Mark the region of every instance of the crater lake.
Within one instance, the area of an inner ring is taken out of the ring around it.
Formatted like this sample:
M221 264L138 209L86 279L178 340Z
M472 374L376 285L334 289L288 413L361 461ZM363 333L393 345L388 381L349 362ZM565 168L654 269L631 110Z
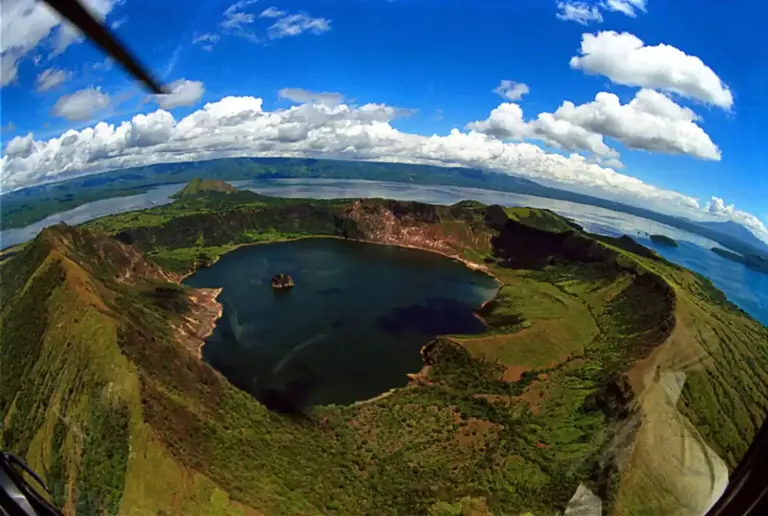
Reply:
M497 281L482 272L471 270L459 261L430 252L398 247L325 238L309 238L294 241L250 246L231 251L209 268L200 269L183 283L198 288L224 288L218 299L224 311L203 349L203 358L233 383L275 410L289 412L319 404L346 404L370 398L407 384L407 373L417 373L423 365L419 349L438 335L481 333L486 326L474 312L497 293ZM282 272L294 278L294 289L272 289L271 278Z

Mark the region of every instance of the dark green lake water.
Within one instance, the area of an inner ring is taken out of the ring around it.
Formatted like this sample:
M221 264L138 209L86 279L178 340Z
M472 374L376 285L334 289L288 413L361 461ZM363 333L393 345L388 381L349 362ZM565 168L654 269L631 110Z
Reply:
M439 334L476 333L484 331L484 326L473 311L495 295L497 285L491 277L467 268L461 263L433 253L409 249L331 239L306 239L290 242L245 247L225 255L211 268L199 270L184 283L194 287L224 287L218 300L224 305L223 315L203 350L203 358L235 384L278 411L320 404L345 404L369 398L407 383L407 374L421 370L420 347ZM281 272L289 274L297 284L294 289L274 291L270 285L271 277Z

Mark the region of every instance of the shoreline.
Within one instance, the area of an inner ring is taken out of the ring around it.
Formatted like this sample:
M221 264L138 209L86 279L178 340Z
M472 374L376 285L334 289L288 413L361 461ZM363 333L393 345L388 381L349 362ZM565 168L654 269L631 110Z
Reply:
M456 254L452 254L435 248L427 247L422 247L406 244L347 238L335 235L305 235L297 237L267 241L249 242L237 244L230 249L216 256L212 263L205 268L212 266L218 262L221 257L238 249L246 247L262 245L283 243L309 239L331 239L404 248L423 251L441 255L447 258L453 259L460 262L470 269L484 273L494 279L501 289L503 283L486 265L477 263ZM195 274L200 267L195 267L189 272L180 276L179 285L185 279ZM491 299L483 304L480 308L483 308Z
M450 254L448 252L433 248L428 248L399 243L351 239L333 235L306 235L300 237L270 241L252 242L238 244L231 249L217 256L209 267L218 262L221 256L241 248L251 246L289 242L313 238L324 238L405 248L434 253L460 262L469 269L483 273L492 278L498 284L495 294L472 313L487 326L486 322L478 312L483 309L498 296L504 284L486 265L476 263L461 256ZM420 348L419 353L422 358L422 367L416 372L405 374L408 382L405 386L394 387L374 397L353 402L350 406L356 406L376 402L389 396L402 389L408 388L411 384L412 377L420 377L429 366L423 362L423 351L433 340L429 341ZM217 288L218 292L213 300L218 306L217 316L211 321L210 329L200 336L202 341L198 348L196 355L199 361L203 362L202 353L203 348L206 344L205 339L211 335L223 313L223 304L217 301L224 288ZM192 271L180 277L178 284L182 284L183 280L195 274L199 268L195 267Z
M217 301L218 296L222 293L223 288L196 288L186 296L193 307L187 314L183 316L182 323L176 330L178 331L176 338L178 342L196 356L199 361L203 362L202 351L208 337L213 334L219 320L223 314L223 304Z
M205 267L195 267L189 272L180 276L178 283L180 284L185 279L195 274L198 269L211 267L219 261L221 257L241 248L253 246L291 242L301 240L316 238L325 238L341 240L350 240L334 235L304 235L298 237L265 241L249 242L237 244L223 253L216 255L211 264Z
M198 347L196 354L197 359L204 363L202 354L203 348L206 344L206 339L213 334L217 325L219 320L223 315L223 304L217 301L219 295L223 292L223 288L217 288L217 293L212 299L217 306L216 316L211 319L209 328L200 335L202 341Z

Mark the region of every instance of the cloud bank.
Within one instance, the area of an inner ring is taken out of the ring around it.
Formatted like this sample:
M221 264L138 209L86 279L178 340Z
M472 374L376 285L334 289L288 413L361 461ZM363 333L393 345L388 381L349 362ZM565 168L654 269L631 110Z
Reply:
M7 145L0 163L3 191L95 172L167 162L181 162L225 157L256 156L318 157L470 167L519 175L679 215L704 215L696 199L677 192L661 189L576 154L565 155L548 152L533 143L505 141L480 131L480 126L464 131L453 129L446 135L427 136L400 131L390 123L409 111L381 104L352 105L340 103L311 102L266 112L261 98L229 96L207 104L179 120L163 108L115 125L102 122L79 131L71 130L48 140L35 140L32 134L12 139ZM643 111L683 120L692 116L683 108L661 101ZM503 115L494 118L507 120L506 129L522 118L522 111L511 102L497 108ZM738 210L714 206L709 212L737 220L747 220ZM572 124L582 123L576 111L563 118ZM751 229L768 237L768 233L758 219Z
M297 156L320 155L351 159L362 159L476 167L606 190L615 194L679 200L690 205L694 200L673 192L658 189L639 180L591 162L578 154L567 156L547 152L534 144L505 142L475 130L464 132L455 129L445 136L426 136L399 131L389 123L408 111L381 104L369 104L358 106L312 102L281 110L264 111L260 97L225 97L202 108L179 120L163 109L114 125L102 122L80 131L69 130L58 137L45 141L33 140L31 135L13 139L6 148L2 163L3 190L8 190L71 175L161 162L194 160L227 156Z

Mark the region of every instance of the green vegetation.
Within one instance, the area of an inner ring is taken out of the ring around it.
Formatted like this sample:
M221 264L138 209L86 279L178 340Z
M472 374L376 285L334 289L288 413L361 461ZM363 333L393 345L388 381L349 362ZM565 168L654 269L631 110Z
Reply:
M695 512L707 499L684 484L694 470L716 473L713 456L700 457L704 444L717 452L732 470L768 410L768 330L731 305L707 280L669 263L628 238L613 239L589 235L548 211L487 206L471 201L445 207L383 200L329 201L273 199L246 192L203 191L159 208L98 219L81 228L53 227L0 265L0 283L7 300L0 309L0 411L4 416L0 446L22 454L44 476L66 514L391 514L422 515L561 514L580 483L603 498L605 510L616 514L664 514L685 507ZM425 367L406 387L363 404L319 407L297 415L276 414L233 386L198 359L190 342L202 323L200 293L167 280L208 265L236 246L310 236L331 236L425 248L481 264L501 282L499 296L480 311L489 328L483 336L442 336L422 349ZM681 372L687 376L684 384L664 383ZM679 384L676 403L667 400Z
M510 219L535 228L556 233L571 231L575 229L582 229L577 224L549 210L521 207L511 207L504 210Z
M650 240L657 243L673 247L679 247L679 244L673 239L667 236L655 234L650 236Z
M599 329L586 303L577 297L563 292L557 284L546 283L537 278L537 273L501 270L498 276L504 283L496 299L486 306L486 320L494 329L486 336L474 338L461 339L462 344L473 354L497 361L510 368L507 376L513 379L519 373L566 360L570 355L582 353L585 346L593 340Z
M221 180L204 180L198 177L196 177L180 191L171 198L177 199L190 196L194 196L204 192L217 192L228 193L237 192L236 188Z

